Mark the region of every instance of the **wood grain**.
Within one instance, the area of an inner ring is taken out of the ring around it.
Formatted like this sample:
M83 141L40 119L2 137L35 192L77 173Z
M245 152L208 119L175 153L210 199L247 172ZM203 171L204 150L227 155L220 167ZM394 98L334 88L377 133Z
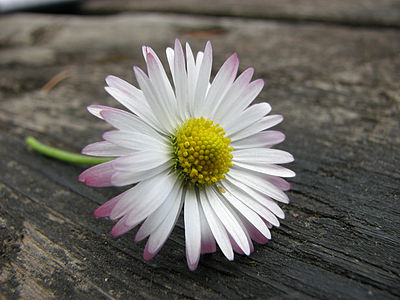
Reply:
M400 297L400 216L399 186L400 178L400 138L399 129L400 93L400 32L396 29L301 23L297 24L240 18L194 16L189 13L176 15L149 13L100 16L8 15L0 19L0 207L0 293L4 299L129 299L310 299L396 299ZM251 257L236 256L234 262L228 262L221 253L202 256L199 267L194 273L188 270L185 259L183 221L179 221L170 239L156 257L147 263L142 260L143 243L133 244L133 232L118 238L110 237L111 221L93 218L93 210L124 188L90 188L78 182L77 177L84 168L52 160L30 151L23 142L26 135L33 135L48 144L77 152L86 144L100 139L101 133L109 128L106 124L90 116L85 109L88 104L117 105L103 90L105 75L113 74L134 82L131 65L144 66L140 48L142 44L153 46L165 63L164 49L173 43L175 37L189 41L194 49L201 49L209 38L213 42L215 71L232 52L237 52L241 61L240 70L254 65L257 78L263 78L267 83L258 101L269 101L275 113L284 114L285 122L277 127L288 136L280 148L294 153L296 160L290 167L298 174L291 180L290 205L282 206L287 215L280 228L272 229L273 238L267 245L257 245ZM41 89L61 71L69 75L46 91Z

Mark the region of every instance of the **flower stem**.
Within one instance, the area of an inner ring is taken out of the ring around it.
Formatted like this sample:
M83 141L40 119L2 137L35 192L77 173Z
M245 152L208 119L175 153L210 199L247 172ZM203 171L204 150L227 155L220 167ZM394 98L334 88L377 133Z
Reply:
M112 158L99 157L95 157L78 154L65 151L52 147L45 145L41 143L33 137L29 136L25 139L28 146L34 150L44 155L66 162L87 165L95 165L106 162L112 160Z

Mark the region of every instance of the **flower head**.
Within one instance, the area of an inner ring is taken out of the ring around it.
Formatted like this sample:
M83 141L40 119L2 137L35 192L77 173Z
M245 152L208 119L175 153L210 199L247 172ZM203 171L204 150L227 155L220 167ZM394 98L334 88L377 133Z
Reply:
M141 223L134 240L139 241L148 237L144 252L144 259L148 260L156 255L169 236L183 207L187 264L192 271L197 267L201 253L215 252L217 244L227 258L232 261L234 252L249 255L253 250L253 241L264 243L271 238L270 227L279 225L278 218L284 218L284 213L275 201L288 203L289 199L284 192L291 187L282 177L295 176L294 172L278 165L294 161L290 153L270 148L283 141L285 137L281 132L266 130L282 121L282 115L267 115L272 108L266 102L250 105L260 92L265 82L259 79L252 81L253 68L247 69L236 78L239 62L236 53L229 57L210 84L212 60L211 42L207 43L204 52L198 52L195 58L188 43L184 52L180 42L176 39L174 49L168 47L166 52L173 82L172 86L158 57L152 49L144 46L143 53L147 67L147 74L137 67L133 68L140 89L115 76L108 76L106 91L131 112L99 105L88 106L88 111L118 129L103 133L103 141L86 146L81 152L88 155L117 157L115 159L90 168L82 173L78 179L92 186L121 186L135 184L130 189L106 202L95 211L95 216L118 220L110 233L115 236L122 235Z

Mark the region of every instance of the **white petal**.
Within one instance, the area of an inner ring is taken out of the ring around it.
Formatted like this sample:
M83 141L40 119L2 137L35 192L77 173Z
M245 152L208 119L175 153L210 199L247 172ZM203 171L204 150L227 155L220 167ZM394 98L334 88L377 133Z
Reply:
M129 207L132 202L136 198L144 191L149 184L150 183L154 184L155 180L159 178L161 175L148 179L140 182L136 185L119 195L119 199L118 203L114 206L109 216L111 220L116 220L129 213Z
M200 117L200 108L204 105L205 97L208 87L210 81L210 77L212 64L212 50L211 43L207 42L204 52L204 55L199 69L194 98L194 113L195 117Z
M201 249L201 225L199 209L199 203L197 197L193 188L189 187L186 192L184 206L184 214L185 234L186 254L188 266L192 270L196 269L199 261Z
M133 188L120 200L111 212L110 218L114 219L123 215L127 216L125 223L128 226L135 226L141 222L157 209L164 202L174 186L177 179L174 174L167 174L168 170L150 179L142 181Z
M114 170L118 171L127 172L136 172L145 171L159 166L171 160L170 155L166 153L153 151L138 151L131 155L127 156L120 157L112 161Z
M177 199L179 190L181 189L181 184L177 181L174 187L171 192L167 197L166 201L162 202L164 203L148 217L137 232L134 241L136 242L140 241L148 236L154 232L167 217L171 213L172 209L177 201L180 201L180 199Z
M160 125L159 123L150 109L146 99L143 94L143 92L127 82L117 77L111 75L106 77L106 81L109 86L104 89L119 102L130 110L142 119L153 127L160 129Z
M134 132L138 132L162 139L166 140L157 132L156 132L154 128L150 126L146 123L140 118L130 113L123 111L113 111L105 110L100 113L103 118L110 124L116 128L122 130Z
M256 163L263 164L275 164L288 163L294 160L293 156L289 153L285 151L276 149L262 148L255 148L251 149L247 149L235 150L232 152L233 158L233 162L240 162L256 164Z
M136 183L153 177L161 173L166 170L170 169L173 165L173 162L169 161L156 167L140 171L132 169L125 172L123 171L115 171L111 178L112 184L116 186L123 186Z
M134 69L135 76L145 96L154 115L158 120L163 127L161 131L167 135L171 134L170 133L174 129L174 125L171 120L173 119L172 114L168 105L165 101L156 94L156 89L160 87L154 86L147 75L139 68L135 66ZM154 60L151 61L154 63Z
M198 77L199 74L201 65L203 60L204 54L204 52L203 51L199 51L196 56L196 72Z
M170 122L175 120L177 115L176 110L176 104L177 106L175 95L171 86L170 82L160 61L154 52L151 48L147 47L147 64L148 72L151 83L153 87L153 94L157 97L167 110L163 112L164 114L168 113L169 115ZM175 125L175 123L172 124Z
M232 168L227 175L228 176L239 181L255 190L272 198L278 201L285 203L289 202L287 195L282 191L271 183L264 179L249 172L242 171L238 169Z
M210 204L209 200L204 191L205 190L200 190L200 199L203 210L206 218L214 237L216 240L221 250L227 258L229 260L233 260L234 256L232 246L228 235L224 226L214 211Z
M119 236L124 234L129 231L135 227L135 224L129 225L128 226L126 222L128 218L128 215L125 215L114 225L110 233L113 236Z
M88 145L82 149L82 153L86 155L97 156L122 156L132 154L132 150L116 145L107 141L103 141L94 143Z
M104 111L112 111L123 112L125 111L116 108L100 105L91 105L87 107L87 110L93 115L101 119L104 119L102 115L100 114Z
M211 85L206 97L204 104L201 108L203 116L208 116L212 112L214 107L218 106L223 99L223 97L227 91L231 86L236 76L239 64L239 60L236 53L228 58L222 66L216 75Z
M212 253L216 251L216 243L213 235L202 208L199 204L200 225L201 225L201 253ZM198 204L199 203L200 203L200 198L199 194L196 194Z
M235 107L239 110L243 110L249 106L259 94L264 86L264 80L261 79L257 79L249 84L239 100L239 101L236 102Z
M221 200L218 193L216 193L214 189L210 188L206 190L207 197L212 208L220 220L223 224L225 228L229 233L243 252L247 255L251 254L250 253L250 249L248 241L245 233L238 221L233 215L227 207Z
M188 97L187 101L188 101L189 112L191 116L193 115L194 105L194 94L196 86L197 79L197 75L196 66L193 54L189 44L187 42L186 45L186 51L187 65L188 87Z
M226 123L226 128L224 127L227 135L230 136L239 131L250 126L258 121L263 117L270 112L271 108L269 104L265 103L259 103L253 105L244 111L236 119L231 119L229 123Z
M254 227L255 226L248 221L249 220L243 219L244 226L245 226L249 235L252 240L258 243L263 244L267 243L269 238L268 238L261 233L258 229ZM271 227L272 229L272 224Z
M287 177L294 177L295 173L291 170L278 165L270 164L249 163L239 162L235 162L235 166L241 168L250 170L274 176Z
M150 135L138 132L126 131L114 130L103 133L103 139L119 146L133 150L144 151L150 150L154 151L167 153L170 152L170 147L158 134L150 136Z
M83 182L88 185L90 186L103 187L108 186L112 186L111 178L115 172L116 171L112 168L112 164L113 160L108 162L102 163L98 165L96 165L86 170L79 175L79 181Z
M277 216L282 219L284 218L284 214L283 210L279 207L275 201L268 197L258 192L244 184L239 181L229 177L224 183L224 187L230 190L231 193L236 196L236 198L243 202L247 205L249 200L244 200L250 198L258 202ZM225 186L228 184L228 187ZM251 208L254 210L253 208L249 206ZM255 210L257 213L259 212Z
M261 233L267 238L270 239L271 237L270 231L263 221L255 211L251 209L243 203L230 192L228 190L224 189L222 194L221 194L226 200L228 202L245 218Z
M230 108L222 117L220 121L224 126L229 127L225 124L229 124L238 119L242 113L243 110L255 99L262 89L264 85L264 81L260 79L257 79L245 87L239 96L235 101L231 103Z
M172 231L179 217L180 213L182 209L183 202L182 197L182 188L179 188L178 192L176 196L176 200L170 212L164 220L150 236L147 243L146 242L146 247L144 253L144 259L148 260L155 256L164 244L168 238Z
M290 184L285 180L283 178L271 175L263 174L265 175L260 175L269 181L271 183L280 189L284 191L286 191L290 190Z
M243 192L234 182L230 177L223 184L223 186L227 191L233 195L238 199L244 204L250 208L263 218L275 226L279 227L279 221L276 217L270 210L248 194ZM265 237L270 238L270 235Z
M246 219L241 215L232 207L228 205L227 207L235 218L239 224L245 234L247 241L248 246L250 250L248 254L245 253L231 236L230 237L231 243L235 252L239 253L243 255L248 255L254 252L254 247L249 233L245 224Z
M176 97L177 103L178 108L177 109L182 120L184 120L190 116L189 114L188 95L188 79L186 71L185 60L183 50L180 42L177 38L175 41L174 59L173 64L174 74L173 78L175 86Z
M235 104L238 100L250 81L252 76L253 76L254 70L253 68L249 68L242 72L241 74L234 82L221 101L218 106L215 106L213 110L208 117L220 124L222 119L231 111Z
M172 48L168 47L167 49L166 47L166 54L167 58L171 73L173 77L174 80L174 50Z
M280 143L285 140L285 135L278 131L274 131L270 130L268 131L264 131L260 132L248 137L231 143L231 145L235 150L239 149L252 148L264 148L268 147L268 148Z
M230 137L233 143L234 142L241 139L246 138L262 131L270 128L282 122L283 118L281 115L270 115L265 117L248 127L230 136Z
M119 201L122 196L123 198L124 193L127 193L125 192L114 197L103 204L94 211L94 216L97 217L109 217L111 213L112 210Z

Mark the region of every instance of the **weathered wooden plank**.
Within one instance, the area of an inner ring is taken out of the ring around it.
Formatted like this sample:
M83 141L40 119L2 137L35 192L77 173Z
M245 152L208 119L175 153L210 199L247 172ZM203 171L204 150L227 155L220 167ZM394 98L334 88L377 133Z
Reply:
M194 14L218 16L230 16L250 18L273 19L281 20L290 22L303 21L329 23L338 23L356 26L379 26L400 27L400 3L396 0L384 0L379 1L367 0L355 0L351 1L341 0L332 1L310 0L283 0L279 1L269 0L249 0L245 1L237 0L225 0L221 1L203 0L171 0L167 1L159 0L99 0L95 1L89 1L83 4L82 11L89 14L130 12L156 12L173 13Z
M400 68L400 34L398 30L366 29L310 24L295 25L266 21L254 21L224 18L173 16L150 14L106 17L78 17L27 15L8 16L0 19L0 64L0 194L0 234L2 241L0 264L0 293L8 298L42 295L49 298L190 298L231 299L277 297L286 298L379 298L394 299L400 297L399 218L400 140L398 119L400 107ZM266 79L266 85L259 101L267 100L272 105L274 113L284 113L286 120L279 128L289 136L281 148L288 149L297 157L291 167L298 173L292 180L291 205L283 207L287 215L280 228L273 230L273 238L267 245L259 246L250 258L237 256L234 263L226 261L220 253L204 256L196 273L188 271L184 257L184 234L181 220L171 238L156 258L146 264L141 259L143 244L133 244L133 233L117 238L109 237L112 222L92 217L92 210L122 189L92 189L76 181L77 175L84 169L48 159L28 150L23 142L24 135L33 134L49 144L76 151L89 142L97 140L108 126L92 117L84 109L91 103L116 105L102 89L104 76L111 73L133 81L130 65L143 66L140 46L147 43L160 53L176 37L190 41L194 49L200 49L208 38L213 39L215 66L219 66L230 53L237 51L241 60L241 70L254 64L257 76ZM47 92L41 89L54 75L66 71L68 76ZM205 30L211 27L218 30L211 32Z

